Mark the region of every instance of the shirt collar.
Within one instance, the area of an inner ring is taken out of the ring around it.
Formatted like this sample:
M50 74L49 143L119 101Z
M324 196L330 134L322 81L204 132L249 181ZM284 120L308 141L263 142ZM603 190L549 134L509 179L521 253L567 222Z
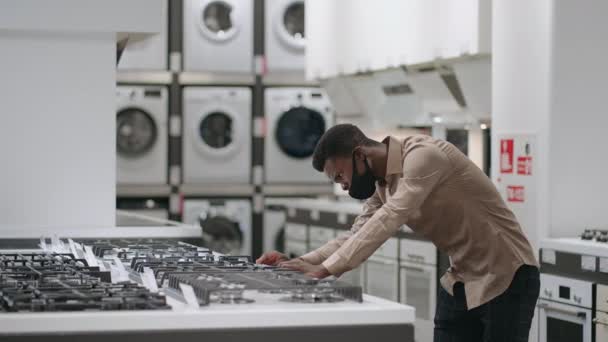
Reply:
M396 138L392 136L387 136L382 142L388 145L388 153L386 171L386 177L396 174L403 174L402 159L402 149L401 142Z

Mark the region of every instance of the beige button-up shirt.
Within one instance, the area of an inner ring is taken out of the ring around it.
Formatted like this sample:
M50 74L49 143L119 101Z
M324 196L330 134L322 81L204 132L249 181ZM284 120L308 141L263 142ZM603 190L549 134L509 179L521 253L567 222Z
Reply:
M419 135L400 140L389 136L383 141L388 144L388 155L385 186L377 183L377 190L365 203L363 211L354 222L350 231L329 242L320 248L301 257L306 261L315 264L323 264L331 274L338 275L357 267L369 257L388 239L397 233L401 226L405 224L434 243L437 248L451 257L451 267L441 279L441 283L445 290L452 294L453 284L459 281L464 283L468 307L472 309L485 303L498 296L508 288L517 269L524 264L538 266L532 249L517 220L487 176L452 144L426 136Z

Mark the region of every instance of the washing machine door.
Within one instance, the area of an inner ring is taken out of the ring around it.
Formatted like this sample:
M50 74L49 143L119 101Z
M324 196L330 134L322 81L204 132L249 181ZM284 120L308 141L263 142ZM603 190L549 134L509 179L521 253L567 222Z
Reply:
M195 143L201 153L206 157L210 157L225 158L234 155L240 148L243 137L241 133L242 125L238 117L230 110L223 108L213 108L202 112L194 128Z
M145 155L154 145L157 139L158 131L157 126L152 116L144 110L137 108L131 107L120 110L117 114L117 151L119 155L129 158L136 158Z
M325 131L326 127L325 119L322 114L315 110L301 106L292 108L281 115L277 123L275 133L276 141L279 147L287 156L298 159L302 159L311 157L319 140Z
M298 50L303 50L305 46L305 2L302 0L294 0L290 1L287 1L284 6L279 9L274 20L275 26L275 30L281 41L290 48Z
M239 222L223 215L208 216L204 213L199 218L199 222L202 228L203 236L208 248L219 253L236 255L240 254L243 243L243 234Z
M195 13L198 24L202 34L208 39L215 41L219 43L228 41L232 39L238 34L239 30L238 22L235 18L235 7L233 3L228 1L216 0L218 1L205 1L201 2L200 11Z

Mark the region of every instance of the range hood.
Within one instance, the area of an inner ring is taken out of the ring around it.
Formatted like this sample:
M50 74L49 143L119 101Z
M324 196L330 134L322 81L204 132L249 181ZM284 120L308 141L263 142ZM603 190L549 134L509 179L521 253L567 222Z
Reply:
M337 113L338 122L363 123L376 129L402 127L430 126L438 124L461 127L489 120L491 111L491 0L461 0L457 6L450 0L411 0L406 2L381 0L372 3L364 0L338 0L330 6L323 0L307 1L306 13L307 27L316 27L307 37L307 77L320 81L327 92ZM405 12L414 20L406 21L393 14ZM339 10L341 15L314 15L318 13ZM324 18L334 18L327 23ZM332 46L332 51L325 51Z

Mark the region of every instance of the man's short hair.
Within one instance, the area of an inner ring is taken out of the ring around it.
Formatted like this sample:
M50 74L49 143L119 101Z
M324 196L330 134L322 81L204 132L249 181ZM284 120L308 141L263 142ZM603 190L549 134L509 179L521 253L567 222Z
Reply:
M314 151L312 163L314 168L318 171L323 172L326 160L329 158L340 157L347 157L351 156L354 149L359 146L366 145L370 145L376 142L367 137L357 126L350 124L340 124L332 127L323 134L316 146Z

